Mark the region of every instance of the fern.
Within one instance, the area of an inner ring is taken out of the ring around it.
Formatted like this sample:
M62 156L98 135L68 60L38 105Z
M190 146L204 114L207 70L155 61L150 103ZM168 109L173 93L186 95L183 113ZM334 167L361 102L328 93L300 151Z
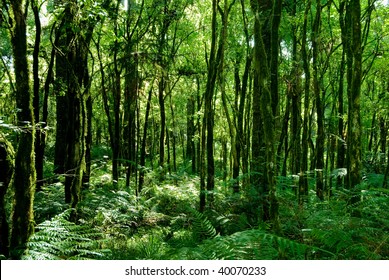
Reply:
M259 229L252 229L234 233L228 236L222 236L218 235L211 239L206 239L197 246L191 247L185 247L170 251L168 257L172 259L191 259L214 260L239 260L262 259L304 259L320 249L315 247L300 243L286 238L271 234Z
M127 240L127 244L125 249L127 252L127 259L146 260L156 260L163 259L166 249L166 244L164 241L164 237L166 233L166 230L158 228L149 229L145 232L140 232Z
M334 259L387 259L389 255L389 247L388 242L382 242L382 240L388 240L389 220L387 213L389 212L389 199L388 192L384 189L368 189L366 184L358 188L365 187L358 192L359 201L353 204L346 203L351 196L356 194L346 190L337 190L334 197L339 200L330 202L327 209L323 209L315 212L307 221L309 227L312 228L312 242L319 248L332 252ZM358 213L357 217L352 213Z
M50 220L43 222L36 227L37 232L33 234L27 244L27 248L21 259L44 260L67 259L103 259L108 257L109 251L101 248L102 247L103 237L101 233L94 228L84 225L78 225L69 221L69 217L73 209L69 209L57 215Z
M136 228L144 218L146 207L138 202L135 196L125 191L117 191L101 188L86 193L83 201L81 201L78 207L78 211L84 222L96 227L109 236L116 238L124 238L128 235L134 232Z
M68 206L64 201L63 197L65 196L64 191L64 187L62 183L56 183L49 185L42 187L41 191L35 193L34 208L34 217L36 222L39 223L49 219L58 214L64 211ZM52 203L47 203L48 200Z
M215 238L217 234L216 230L212 224L204 214L197 211L193 209L190 209L190 211L193 216L192 226L193 238L198 241Z

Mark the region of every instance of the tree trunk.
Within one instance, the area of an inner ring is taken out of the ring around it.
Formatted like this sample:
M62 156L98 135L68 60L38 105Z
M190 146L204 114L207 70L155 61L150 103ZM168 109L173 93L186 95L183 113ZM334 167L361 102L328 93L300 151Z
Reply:
M291 153L291 172L296 175L300 173L301 155L301 69L299 65L298 49L297 26L293 25L292 30L293 37L292 38L292 57L291 80L291 95L292 109L291 116L292 114L291 123L292 146ZM292 16L295 17L297 7L296 0L294 0L292 10Z
M55 56L56 51L55 48L52 48L49 65L48 68L45 82L44 87L44 92L42 114L41 124L46 126L45 127L49 126L48 125L48 105L50 90L50 85L52 84L53 80L53 73L55 58L56 54ZM36 152L36 156L39 157L38 153L41 153L41 155L44 155L44 150L45 152L47 134L45 133L41 133L40 146Z
M86 113L86 121L85 148L85 170L82 176L82 183L85 188L89 187L91 171L91 159L92 161L91 154L92 142L93 138L92 133L92 125L93 105L93 101L91 95L89 94L86 98L85 104L86 108L85 107Z
M114 69L113 78L114 82L113 89L113 113L114 119L113 117L114 127L113 132L112 163L112 176L113 184L116 185L118 184L119 176L119 168L120 164L119 160L122 146L121 143L121 111L120 107L121 103L121 71L118 64L118 46L116 46L114 54ZM115 44L117 45L118 43L116 40Z
M36 183L36 191L40 190L43 184L43 170L44 150L44 146L42 142L44 133L42 129L43 123L40 122L40 90L39 67L39 57L41 30L41 24L39 16L39 9L35 0L31 1L31 6L34 14L35 28L35 39L33 55L33 99L34 117L37 124L37 128L35 138L35 155Z
M251 2L252 8L255 15L254 30L254 66L255 80L253 104L253 139L252 143L253 149L253 162L262 166L263 176L261 183L255 182L257 186L260 200L261 217L261 221L271 223L273 228L277 231L279 230L278 212L278 203L276 197L276 184L275 179L276 167L274 142L275 130L275 121L274 117L277 113L278 95L278 86L274 85L278 79L271 76L278 75L278 37L278 31L280 16L281 1L276 0L274 1L258 1L257 3ZM261 159L260 154L259 128L254 124L261 123L263 128L264 159ZM265 11L260 18L259 11ZM272 21L267 22L269 15ZM258 150L256 152L254 158L254 150ZM270 46L267 42L271 42Z
M32 106L32 96L29 85L29 73L27 55L27 34L26 30L27 16L26 12L28 6L24 1L16 0L11 1L14 18L14 28L11 37L14 59L14 63L16 86L16 93L17 119L19 128L24 131L19 136L18 145L15 158L14 187L14 210L12 220L12 234L10 240L10 251L12 256L18 258L23 252L26 247L28 239L34 230L33 202L35 189L35 183L36 179L34 151L35 125Z
M302 52L303 68L305 76L304 87L304 110L303 125L301 155L301 160L299 184L299 204L303 203L308 194L308 152L309 148L308 144L310 139L309 132L309 123L310 101L310 73L308 52L307 41L307 32L308 14L310 10L311 2L312 1L308 1L304 14L304 21L302 33L302 47L301 45Z
M213 100L216 80L217 76L218 62L216 55L217 39L216 27L217 21L217 0L212 0L212 28L211 49L208 64L208 74L206 87L204 95L204 110L202 138L203 140L203 149L206 148L207 168L207 175L206 186L207 190L205 199L209 208L212 208L213 202L214 178L215 173L214 156L214 136L213 132L214 118ZM205 165L204 163L202 173L205 169ZM206 146L204 143L206 140Z
M345 166L345 159L346 149L344 135L344 106L343 102L344 96L343 84L344 78L343 79L344 75L345 69L344 71L345 66L344 57L344 53L343 51L340 69L339 85L338 96L338 127L337 150L337 155L336 168L344 168ZM337 179L337 184L338 186L342 186L342 178L339 176Z
M158 98L160 109L160 127L159 148L159 166L163 168L164 168L165 156L165 142L166 124L166 120L165 103L164 98L165 82L165 78L163 77L163 73L161 73L161 77L159 82L158 93Z
M176 143L177 139L176 141L176 123L175 118L174 107L171 96L171 93L169 94L170 106L172 121L172 125L173 129L171 132L172 144L173 162L173 171L176 172L177 170L177 158Z
M0 133L0 190L0 230L1 234L0 241L0 253L8 258L9 250L9 242L10 226L8 222L8 216L6 208L8 203L5 200L5 196L9 188L12 178L14 171L14 153L12 145L8 142L4 135Z
M125 146L125 152L123 156L127 161L126 186L128 187L132 176L136 171L136 163L137 159L136 152L137 140L136 133L137 129L136 122L136 114L138 94L138 89L139 83L138 78L137 63L137 59L136 55L128 59L131 60L127 63L125 79L125 91L124 89L125 105L126 103L124 114L125 118L125 122L123 136L123 142ZM128 53L132 53L129 50Z
M248 83L249 73L251 68L251 64L252 60L251 53L248 53L246 59L245 68L242 79L242 83L239 100L239 104L237 116L237 130L235 135L236 139L235 140L236 150L237 166L234 165L233 178L235 181L233 191L237 194L240 190L240 185L238 179L239 174L241 165L243 174L248 172L247 168L245 168L247 160L247 157L244 156L246 151L246 137L248 137L244 130L244 117L246 101L247 94L248 88Z
M361 13L360 0L355 0L350 2L348 8L350 9L352 42L349 55L352 56L353 61L353 65L351 81L351 90L349 91L348 128L347 146L348 156L347 174L348 178L348 188L351 189L358 185L361 181L362 158L361 155L361 139L362 137L360 108L362 69L362 57L361 34ZM358 201L360 197L353 196L351 203Z
M387 143L387 139L388 131L387 124L384 117L380 117L380 154L379 158L380 170L377 171L383 173L385 172L385 166L384 168L385 163L386 151Z
M324 200L324 184L323 180L324 160L324 143L325 139L324 128L324 109L320 85L319 82L319 56L319 50L321 43L320 27L321 23L321 11L322 9L320 0L316 0L316 11L315 18L313 26L312 35L313 68L313 85L315 100L317 119L317 127L316 150L315 158L316 186L316 193L319 199Z
M195 135L195 125L194 121L195 113L195 99L191 96L190 96L187 101L186 112L187 116L186 135L186 159L187 161L191 161L191 170L193 174L196 172L196 154L194 137Z
M147 132L149 124L149 115L150 111L152 94L152 90L153 88L151 87L148 93L145 116L142 140L140 158L140 167L141 169L139 175L139 182L137 190L137 194L138 196L141 192L143 187L144 181L145 170L146 166L145 167L146 159L146 148Z
M288 137L288 132L291 107L290 105L291 101L291 96L290 87L289 87L286 92L286 98L285 111L282 123L282 127L281 131L280 138L277 150L277 155L279 159L283 161L282 163L281 176L286 176L287 172L287 168L288 150L289 152L288 145L289 142ZM284 146L284 154L282 154L282 149Z
M57 93L57 134L56 151L64 150L57 154L56 159L60 153L64 158L64 162L62 166L62 158L58 167L63 168L65 175L65 200L74 209L80 200L80 196L83 176L86 172L86 164L85 160L86 152L86 139L88 128L86 101L89 97L89 92L90 84L88 70L88 51L95 23L90 20L78 21L77 16L77 10L74 2L70 2L65 5L64 16L57 34L60 50L57 54L57 79L60 83L60 89L63 93ZM72 27L76 24L81 28L78 32ZM59 135L65 138L60 140Z

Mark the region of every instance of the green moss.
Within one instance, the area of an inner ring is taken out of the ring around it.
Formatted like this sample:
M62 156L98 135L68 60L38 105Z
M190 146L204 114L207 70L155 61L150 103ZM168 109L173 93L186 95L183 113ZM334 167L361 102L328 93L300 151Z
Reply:
M14 151L12 146L10 142L6 139L4 135L0 133L0 194L0 230L1 234L0 243L0 254L8 255L9 239L10 227L9 229L10 222L10 218L12 211L12 199L6 199L7 196L11 196L9 186L12 182L12 178L14 169Z

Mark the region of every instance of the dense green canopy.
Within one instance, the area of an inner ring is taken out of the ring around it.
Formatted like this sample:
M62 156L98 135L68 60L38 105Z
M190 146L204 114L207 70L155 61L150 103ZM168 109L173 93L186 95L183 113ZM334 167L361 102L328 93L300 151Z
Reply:
M388 239L389 109L389 7L387 1L371 0L127 0L121 1L99 0L0 0L0 223L2 234L0 252L5 258L216 258L260 258L387 259L389 255ZM63 234L49 234L54 227L64 229ZM264 247L262 254L255 251L258 246ZM133 253L120 252L130 248Z

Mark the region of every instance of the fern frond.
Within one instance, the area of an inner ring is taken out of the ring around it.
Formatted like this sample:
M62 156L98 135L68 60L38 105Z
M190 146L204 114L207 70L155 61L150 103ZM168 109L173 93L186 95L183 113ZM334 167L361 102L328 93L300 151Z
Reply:
M194 239L199 241L213 238L217 236L216 230L212 224L204 214L199 212L199 211L192 209L190 211L193 216L192 226L192 230L194 238Z
M101 249L103 239L103 235L95 229L85 225L78 225L68 220L73 209L69 209L51 219L51 220L43 222L36 227L37 232L32 235L27 245L27 249L21 259L38 259L42 260L47 259L101 259L105 257L109 254L108 250Z
M234 234L227 236L217 236L211 239L206 239L198 246L191 248L185 247L170 253L169 257L173 259L195 259L218 260L239 260L262 259L277 259L281 258L298 259L303 259L312 252L320 249L282 237L274 235L258 229L252 229L234 233Z

